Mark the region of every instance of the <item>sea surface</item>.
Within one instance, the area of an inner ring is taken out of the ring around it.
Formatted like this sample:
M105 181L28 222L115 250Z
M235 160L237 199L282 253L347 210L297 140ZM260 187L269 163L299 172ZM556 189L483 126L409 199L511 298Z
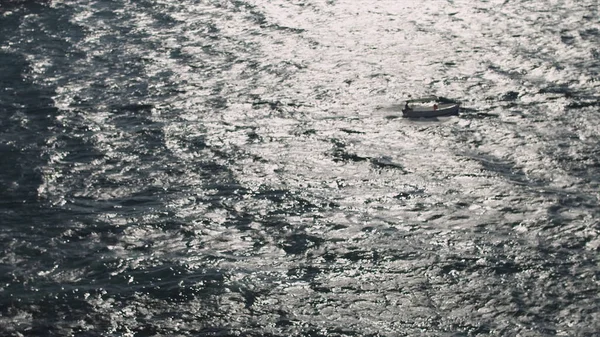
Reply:
M92 0L4 1L0 1L0 336L596 336L600 331L600 8L598 0ZM435 95L462 103L460 115L430 120L411 120L400 117L404 99Z

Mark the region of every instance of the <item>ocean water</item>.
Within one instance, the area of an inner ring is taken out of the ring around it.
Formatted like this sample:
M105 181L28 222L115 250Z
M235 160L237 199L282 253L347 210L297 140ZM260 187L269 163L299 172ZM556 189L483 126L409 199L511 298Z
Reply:
M0 336L595 336L600 330L600 10L598 0L420 0L121 0L53 0L45 1L0 1ZM401 119L403 99L434 95L461 102L461 115L430 120Z

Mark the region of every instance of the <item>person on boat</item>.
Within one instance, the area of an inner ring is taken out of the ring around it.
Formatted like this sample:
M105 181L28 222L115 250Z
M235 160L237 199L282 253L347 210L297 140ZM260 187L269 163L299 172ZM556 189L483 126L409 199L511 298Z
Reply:
M404 108L406 109L404 110L411 110L410 106L409 105L408 101L407 101Z
M438 109L438 107L437 103L434 103L433 108L434 111Z

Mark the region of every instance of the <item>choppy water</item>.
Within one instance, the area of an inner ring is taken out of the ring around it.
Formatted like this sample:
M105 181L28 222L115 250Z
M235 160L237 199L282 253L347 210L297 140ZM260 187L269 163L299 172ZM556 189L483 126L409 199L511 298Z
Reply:
M253 1L165 0L0 1L0 335L14 336L594 336L600 329L600 10L597 0L471 1L257 0ZM402 99L432 94L462 101L461 115L428 122L399 119Z

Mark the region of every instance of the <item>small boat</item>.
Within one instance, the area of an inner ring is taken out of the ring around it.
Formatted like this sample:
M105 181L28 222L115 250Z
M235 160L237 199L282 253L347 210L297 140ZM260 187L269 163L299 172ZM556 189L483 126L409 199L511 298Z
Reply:
M406 103L405 108L402 109L403 117L414 118L428 118L453 115L458 115L460 103L453 102L449 102L446 100L441 100L436 97L429 97L425 98L407 100Z

